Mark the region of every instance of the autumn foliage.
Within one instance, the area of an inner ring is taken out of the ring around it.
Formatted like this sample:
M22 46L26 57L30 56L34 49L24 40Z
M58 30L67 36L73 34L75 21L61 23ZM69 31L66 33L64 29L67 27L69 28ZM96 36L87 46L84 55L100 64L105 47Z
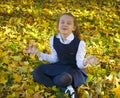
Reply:
M81 98L118 98L120 95L120 0L65 0L67 1L61 0L1 0L0 3L0 98L67 98L69 97L58 90L55 86L48 88L33 81L31 73L36 66L43 63L48 63L46 62L41 62L32 54L26 54L24 51L26 44L34 43L38 47L39 51L46 52L50 53L49 38L56 33L56 22L60 14L66 12L70 12L76 16L79 24L80 34L81 39L85 41L87 45L87 52L86 56L91 54L96 56L101 62L97 65L89 65L86 69L88 76L88 80L86 85L81 85L77 90L78 96Z

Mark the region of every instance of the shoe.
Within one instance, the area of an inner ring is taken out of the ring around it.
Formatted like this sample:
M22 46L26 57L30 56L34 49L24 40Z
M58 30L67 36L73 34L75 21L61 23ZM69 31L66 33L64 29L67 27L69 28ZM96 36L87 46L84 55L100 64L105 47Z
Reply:
M65 90L65 95L67 92L70 96L70 98L75 98L75 91L71 85L66 87L68 88Z

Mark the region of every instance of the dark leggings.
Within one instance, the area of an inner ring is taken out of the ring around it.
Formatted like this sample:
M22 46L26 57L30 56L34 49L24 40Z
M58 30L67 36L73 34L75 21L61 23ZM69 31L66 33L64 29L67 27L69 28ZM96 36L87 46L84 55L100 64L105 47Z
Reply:
M38 69L37 68L33 71L32 75L33 73L33 77L35 81L46 86L51 87L55 85L58 87L65 87L71 84L72 82L72 76L68 73L65 72L55 76L51 76L47 75L43 72L42 72Z

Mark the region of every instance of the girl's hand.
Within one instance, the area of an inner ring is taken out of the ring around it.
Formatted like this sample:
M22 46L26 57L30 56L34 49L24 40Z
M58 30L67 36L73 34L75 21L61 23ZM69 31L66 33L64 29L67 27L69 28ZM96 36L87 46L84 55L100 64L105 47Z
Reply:
M84 59L84 66L89 65L87 64L95 65L99 63L98 57L97 59L95 56L91 55L87 57Z
M32 44L28 45L30 46L27 45L25 49L26 54L27 53L31 53L36 55L39 56L39 52L36 47Z

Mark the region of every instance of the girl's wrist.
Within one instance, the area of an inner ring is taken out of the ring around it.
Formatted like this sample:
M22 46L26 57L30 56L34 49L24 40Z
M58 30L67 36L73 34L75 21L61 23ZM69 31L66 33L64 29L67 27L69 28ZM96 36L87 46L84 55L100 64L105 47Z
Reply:
M43 61L43 53L41 52L39 52L39 56L38 57L40 61Z
M40 57L40 52L37 51L36 54L36 56Z

